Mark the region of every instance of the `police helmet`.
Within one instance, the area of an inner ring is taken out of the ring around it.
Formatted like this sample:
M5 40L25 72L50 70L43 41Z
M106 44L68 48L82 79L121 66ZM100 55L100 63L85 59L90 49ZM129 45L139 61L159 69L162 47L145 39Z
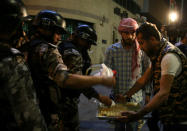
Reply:
M54 31L62 34L65 33L66 33L65 28L66 24L64 18L58 13L54 11L48 10L43 10L39 12L36 16L33 21L33 25L39 27L43 28L50 31Z
M87 25L79 25L75 31L75 35L79 36L78 37L87 41L91 44L96 45L97 39L96 31L94 29Z
M5 34L13 32L17 30L19 29L17 28L20 28L22 20L23 20L23 17L27 16L27 13L23 3L21 0L1 0L0 5L0 14L1 18L0 23L0 32L1 34Z

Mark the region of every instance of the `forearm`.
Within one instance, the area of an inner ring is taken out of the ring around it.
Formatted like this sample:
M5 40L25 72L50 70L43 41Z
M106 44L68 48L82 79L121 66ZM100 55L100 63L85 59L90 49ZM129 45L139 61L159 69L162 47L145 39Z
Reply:
M167 100L169 93L165 92L158 92L151 100L143 109L138 112L139 115L143 116L152 111L156 109L163 103Z
M137 81L134 85L129 91L124 94L127 95L129 98L137 92L144 87L144 84L140 83Z
M144 114L149 112L155 109L161 105L161 104L167 100L169 95L172 84L174 77L175 76L169 75L163 75L162 77L161 75L160 84L160 89L159 91L152 99L145 107L144 109L140 111L140 114Z
M89 99L94 98L98 99L99 101L99 94L92 86L91 88L85 89L84 89L82 93Z
M126 93L127 96L130 97L141 89L144 88L149 81L151 77L151 68L148 68L142 77L138 79L132 88L127 92Z
M112 86L114 83L115 79L111 77L107 77L93 76L86 76L73 74L69 74L67 79L64 83L65 88L67 86L73 88L90 88L91 86L99 84L107 86Z

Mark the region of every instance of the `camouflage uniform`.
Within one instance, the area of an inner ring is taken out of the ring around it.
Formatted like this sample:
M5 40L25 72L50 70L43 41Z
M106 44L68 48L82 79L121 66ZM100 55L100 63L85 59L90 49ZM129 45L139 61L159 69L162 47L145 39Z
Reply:
M98 93L92 88L81 90L75 90L67 88L65 88L61 90L63 95L62 99L63 103L62 109L63 115L63 129L66 131L78 131L79 129L79 122L78 109L79 97L82 92L88 99L91 99L93 97L98 97ZM67 65L68 71L74 74L85 74L87 67L88 69L91 64L91 61L89 56L86 50L82 51L77 47L74 45L77 45L72 42L64 42L59 45L59 52L61 53L64 63Z
M61 97L60 87L62 87L63 83L66 79L68 75L67 71L66 73L67 68L64 64L56 46L41 39L37 38L33 40L32 40L29 45L28 61L29 65L36 89L39 100L39 104L43 115L47 123L49 128L53 128L50 130L60 130L61 123L61 119L60 106L64 103L60 103Z
M19 131L17 130L24 131L46 131L47 129L43 118L40 111L37 101L35 91L33 87L33 82L30 74L27 67L21 54L18 50L4 46L1 42L0 49L0 80L1 84L0 97L0 130L3 131Z
M154 89L155 93L159 91L160 87L161 67L161 61L164 55L171 52L176 54L180 57L182 65L182 71L180 75L175 77L171 89L169 96L167 101L162 104L158 111L161 121L165 124L178 124L181 122L187 121L187 78L187 60L183 53L180 50L170 43L163 39L162 42L163 45L160 52L159 56L152 62L153 64L153 79Z

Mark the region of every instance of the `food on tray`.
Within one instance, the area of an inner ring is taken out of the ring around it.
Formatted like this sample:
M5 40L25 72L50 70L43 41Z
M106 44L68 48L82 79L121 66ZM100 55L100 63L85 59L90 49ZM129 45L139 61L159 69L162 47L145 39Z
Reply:
M121 112L128 111L136 111L140 109L140 105L137 103L129 102L125 104L116 104L116 105L111 107L101 106L98 108L98 117L105 117L103 116L108 117L116 117L121 115Z
M139 103L129 102L124 105L129 106L137 106L138 104Z
M98 111L99 111L99 116L120 116L120 112L128 110L127 109L127 107L125 107L122 105L114 105L116 106L108 107L100 107Z

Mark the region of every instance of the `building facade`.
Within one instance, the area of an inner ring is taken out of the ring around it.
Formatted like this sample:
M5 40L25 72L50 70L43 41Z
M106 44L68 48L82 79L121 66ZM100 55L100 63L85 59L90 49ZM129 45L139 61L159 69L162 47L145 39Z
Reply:
M141 3L136 4L138 0L84 0L23 0L26 6L29 15L36 15L39 11L44 9L48 9L56 11L62 15L66 20L67 30L71 33L77 25L86 23L87 24L91 25L96 31L98 35L98 37L97 46L92 46L90 53L89 51L93 64L99 64L103 62L104 58L104 54L107 47L112 44L117 40L120 40L120 36L117 30L120 20L124 17L128 17L137 18Z

